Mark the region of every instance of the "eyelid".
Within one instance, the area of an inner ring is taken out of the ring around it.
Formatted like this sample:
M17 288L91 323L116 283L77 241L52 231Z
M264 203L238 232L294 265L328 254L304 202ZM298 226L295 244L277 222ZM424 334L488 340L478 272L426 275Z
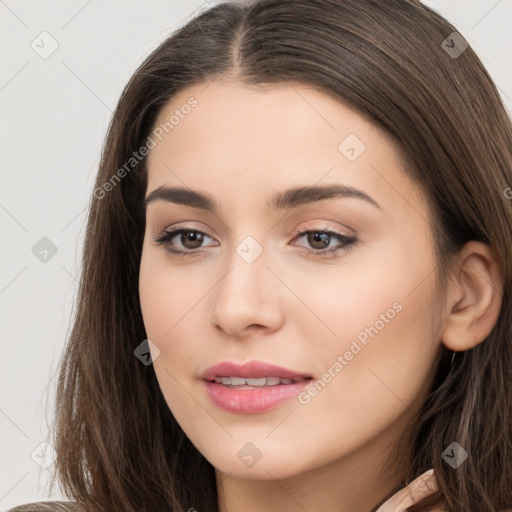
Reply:
M205 231L192 226L184 225L178 224L180 225L174 225L170 227L167 227L157 232L157 234L153 236L153 241L157 242L157 245L161 243L165 244L167 242L159 242L159 240L166 239L171 239L178 235L181 232L195 232L205 236L213 240L216 239ZM186 251L189 253L198 252L202 250L202 248L195 251Z

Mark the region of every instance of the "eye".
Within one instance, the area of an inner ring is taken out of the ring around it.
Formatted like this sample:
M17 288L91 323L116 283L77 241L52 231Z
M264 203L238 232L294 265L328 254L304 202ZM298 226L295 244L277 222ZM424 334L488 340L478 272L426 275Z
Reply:
M198 251L201 247L206 238L211 239L207 234L199 230L191 229L178 228L170 231L163 231L160 235L153 239L158 245L163 245L168 252L180 256L184 256L203 251ZM181 249L175 247L176 241L181 245Z
M332 257L341 252L349 250L357 241L354 237L350 237L326 228L322 230L304 230L299 232L296 238L304 238L313 249L305 248L306 252L321 257ZM328 248L333 240L338 242L338 246L333 248Z
M334 257L340 252L349 250L357 241L354 237L350 237L334 231L324 228L325 229L299 231L295 239L304 238L312 249L302 246L305 251L310 254L321 257ZM202 231L177 227L176 229L163 231L161 234L154 238L154 242L165 247L166 251L176 256L182 257L187 256L191 256L202 252L203 242L207 239L214 240ZM339 243L333 248L328 248L334 240Z

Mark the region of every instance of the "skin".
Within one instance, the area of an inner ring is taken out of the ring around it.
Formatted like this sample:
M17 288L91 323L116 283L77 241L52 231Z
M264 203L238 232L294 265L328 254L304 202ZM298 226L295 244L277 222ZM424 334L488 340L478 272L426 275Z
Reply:
M160 352L153 366L165 400L185 433L216 470L220 512L322 510L326 512L370 511L390 497L404 478L397 460L391 469L382 469L391 449L422 404L443 344L454 350L466 350L483 339L495 323L499 309L500 273L491 252L483 245L472 241L462 250L454 278L444 296L438 286L430 222L431 216L420 188L405 175L397 148L384 133L334 97L301 84L284 84L263 89L224 80L194 85L181 91L162 109L156 124L164 122L192 96L199 102L149 153L147 195L163 185L189 188L212 196L220 207L216 213L162 200L148 203L139 285L141 304L147 335ZM307 405L294 398L271 411L249 415L228 413L209 401L200 374L220 361L244 362L255 359L306 373L318 380L347 351L358 334L374 324L397 302L401 308ZM288 211L271 211L265 203L272 195L296 186L343 184L357 188L375 200L380 208L358 198L335 198L302 205ZM153 239L176 226L206 233L202 244L175 236L168 245L196 255L176 257ZM341 246L336 238L328 238L323 247L297 230L323 231L327 229L356 238L356 244L332 257L321 257L320 252ZM355 134L367 148L352 162L337 147L350 134ZM264 251L250 264L235 251L247 236L253 237ZM249 441L262 453L257 464L247 468L236 454ZM190 503L199 511L202 504Z

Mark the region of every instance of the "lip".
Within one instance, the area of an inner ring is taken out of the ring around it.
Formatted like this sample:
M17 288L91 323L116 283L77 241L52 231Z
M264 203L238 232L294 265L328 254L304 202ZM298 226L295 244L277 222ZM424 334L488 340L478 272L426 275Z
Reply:
M312 376L307 374L301 373L278 366L260 361L254 360L241 365L231 362L222 362L211 367L203 372L201 379L208 381L212 381L217 377L237 377L252 378L265 377L269 376L297 380L312 378Z
M205 383L207 397L217 406L230 413L247 414L253 414L265 412L275 408L297 395L312 382L313 376L259 361L251 361L241 365L230 362L222 362L207 369L201 376ZM245 388L231 388L214 381L215 377L242 377L247 378L270 377L277 377L285 379L292 379L296 381L290 384L279 384L274 386Z

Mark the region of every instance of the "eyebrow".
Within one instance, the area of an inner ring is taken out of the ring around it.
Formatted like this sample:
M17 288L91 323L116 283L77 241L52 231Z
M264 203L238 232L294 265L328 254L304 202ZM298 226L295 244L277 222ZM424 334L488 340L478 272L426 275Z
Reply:
M382 210L381 206L370 196L358 189L345 185L336 185L298 187L281 192L273 196L267 204L268 208L275 211L292 209L302 205L330 199L341 198L357 198L365 201L377 208ZM153 202L159 200L180 204L213 212L218 214L218 206L215 200L212 196L186 188L161 186L150 193L144 200L144 207Z

